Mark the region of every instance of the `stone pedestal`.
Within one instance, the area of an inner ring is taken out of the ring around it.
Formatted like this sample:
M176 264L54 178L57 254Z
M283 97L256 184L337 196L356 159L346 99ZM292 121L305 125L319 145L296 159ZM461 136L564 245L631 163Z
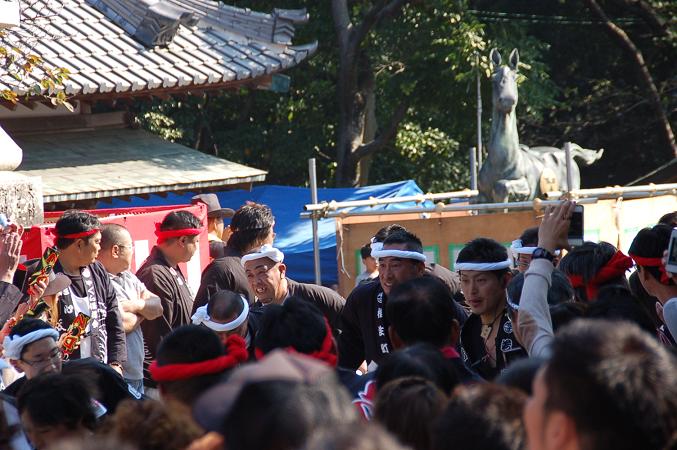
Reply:
M26 227L43 223L44 219L42 185L42 181L40 177L30 177L13 172L5 171L0 171L0 212L4 213L10 220Z

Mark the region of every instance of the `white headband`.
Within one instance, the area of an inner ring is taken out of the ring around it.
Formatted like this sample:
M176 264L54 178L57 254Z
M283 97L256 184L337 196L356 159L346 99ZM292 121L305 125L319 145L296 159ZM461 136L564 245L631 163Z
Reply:
M383 246L383 243L381 242L373 242L370 244L371 252L371 256L375 258L376 258L375 253L376 253L382 250Z
M249 309L248 301L241 295L240 295L243 305L243 310L237 318L230 322L223 324L212 321L212 320L207 311L208 304L198 308L192 318L192 323L196 325L204 324L207 327L217 332L222 332L231 331L241 326L248 317Z
M284 254L279 250L271 245L267 244L262 246L254 252L242 256L241 260L243 267L246 262L263 258L268 258L278 263L282 262L284 259Z
M375 258L391 257L395 257L407 259L412 259L420 261L426 263L426 256L422 253L417 252L413 251L407 251L391 249L383 249L376 251L372 250L371 255Z
M52 337L55 341L59 339L59 334L54 328L49 328L47 329L41 329L33 331L22 336L16 335L12 337L8 336L5 337L3 343L4 353L4 357L8 359L19 360L21 359L21 354L24 347L29 344L47 337Z
M463 270L478 271L491 271L505 269L509 268L513 262L509 259L498 262L456 262L455 266L455 270L459 271Z
M525 254L532 255L538 247L522 247L522 240L518 239L513 241L510 248L515 256L521 254ZM558 249L554 253L555 256L559 256L560 252Z

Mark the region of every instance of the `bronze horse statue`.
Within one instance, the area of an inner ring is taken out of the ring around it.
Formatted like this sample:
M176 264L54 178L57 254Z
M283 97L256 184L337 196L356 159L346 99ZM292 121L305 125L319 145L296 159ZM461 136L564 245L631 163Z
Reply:
M507 66L501 66L501 54L494 48L490 54L494 70L492 76L492 99L493 107L490 139L488 145L488 155L479 172L479 202L502 202L531 200L542 195L549 190L557 190L565 186L567 177L565 150L553 147L528 147L519 143L515 108L518 100L517 73L519 58L517 48L511 52ZM603 150L596 151L582 148L572 143L571 150L572 158L587 166L595 162L602 156ZM573 184L567 189L580 189L580 172L575 162L571 164Z

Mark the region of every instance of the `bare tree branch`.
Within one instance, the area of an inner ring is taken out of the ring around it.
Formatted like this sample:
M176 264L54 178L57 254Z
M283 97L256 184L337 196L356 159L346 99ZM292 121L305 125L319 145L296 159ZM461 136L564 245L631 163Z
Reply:
M409 99L405 100L399 104L392 116L388 125L375 139L368 143L361 145L351 153L351 158L355 164L362 159L378 151L382 148L394 138L402 121L406 116L409 104Z
M662 37L670 37L672 33L668 27L666 22L649 3L643 0L616 0L626 7L636 10L637 14L641 17L648 26L652 28L653 32Z

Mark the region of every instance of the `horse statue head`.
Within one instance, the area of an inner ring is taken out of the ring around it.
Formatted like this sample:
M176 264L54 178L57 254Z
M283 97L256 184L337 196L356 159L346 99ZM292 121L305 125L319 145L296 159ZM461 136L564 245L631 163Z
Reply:
M494 108L505 114L509 113L513 111L518 101L518 97L517 76L519 60L519 54L517 49L513 49L510 54L507 66L501 66L502 58L497 49L491 49L490 56L493 65L492 82L492 91Z

